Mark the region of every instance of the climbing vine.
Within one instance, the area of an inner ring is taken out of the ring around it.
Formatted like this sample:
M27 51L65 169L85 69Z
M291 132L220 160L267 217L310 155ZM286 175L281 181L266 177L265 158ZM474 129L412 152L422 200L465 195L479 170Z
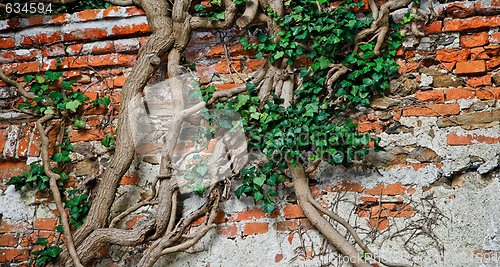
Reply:
M263 152L270 160L264 164L247 168L242 171L242 185L236 191L236 196L246 195L252 197L256 202L263 201L262 208L270 214L276 207L277 186L286 180L287 160L310 162L321 159L333 164L349 164L367 154L370 142L377 143L377 139L367 133L363 134L357 132L357 124L345 115L369 105L371 98L382 93L389 88L389 81L397 75L398 66L395 61L396 49L402 44L402 37L399 30L403 24L391 23L391 29L387 44L382 53L376 55L373 51L376 39L360 45L357 51L352 50L356 35L373 22L373 17L368 13L361 13L354 11L362 7L363 2L344 1L340 6L332 8L329 1L320 1L321 5L312 1L287 1L284 6L289 11L282 18L274 17L280 28L279 32L269 35L257 28L255 41L243 36L240 40L245 50L255 49L257 58L268 57L271 63L283 60L287 65L296 65L298 60L307 62L293 70L300 78L300 84L294 94L294 105L285 108L281 98L274 94L263 103L255 84L247 84L247 93L223 103L218 104L218 108L238 110L242 117L248 137L249 146ZM332 70L343 69L346 73L339 79L330 81Z

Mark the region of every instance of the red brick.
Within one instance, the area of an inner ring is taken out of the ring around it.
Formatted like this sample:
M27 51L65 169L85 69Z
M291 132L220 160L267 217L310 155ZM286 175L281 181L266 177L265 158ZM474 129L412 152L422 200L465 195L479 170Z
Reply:
M441 21L435 21L425 26L424 25L423 29L425 33L438 33L442 32L442 28L443 22Z
M258 222L252 222L254 223L249 223L245 224L243 232L246 235L254 235L267 233L269 229L269 227L268 223Z
M7 131L3 129L0 129L0 155L2 154L4 146L5 146L7 135Z
M34 224L34 229L39 230L54 230L58 223L58 219L54 218L36 218Z
M66 14L60 14L52 15L51 18L48 23L51 24L60 24L64 23L68 21L70 16L69 15L69 14L64 13Z
M218 210L216 216L214 220L214 223L219 224L226 222L226 215L224 211L220 210ZM200 225L206 222L206 216L202 216L193 222L192 225Z
M15 41L13 37L0 37L0 49L6 49L15 47Z
M106 30L97 28L93 29L82 29L73 31L69 33L65 33L64 35L64 39L65 41L86 40L95 40L104 38L108 35L107 34Z
M462 3L458 2L460 3L451 3L446 6L446 12L447 16L455 18L465 18L474 15L474 7L473 3Z
M449 62L464 61L468 60L468 58L470 54L470 50L468 49L461 50L451 49L444 49L440 50L436 50L436 58L438 61L445 62Z
M116 87L121 87L125 84L126 78L122 76L115 78L113 82L113 85Z
M477 74L482 74L486 72L486 68L485 61L483 60L474 60L470 61L463 61L457 62L456 67L456 74L462 75Z
M209 52L204 56L209 57L210 57L218 55L223 55L224 53L224 46L220 44L209 48Z
M144 24L137 24L121 26L115 26L112 28L112 32L113 36L123 36L135 34L143 34L150 33L151 31L147 23L142 23Z
M138 184L140 180L140 178L137 173L127 173L129 174L125 174L121 179L120 184L123 185L131 185Z
M400 72L398 73L407 73L412 72L418 69L419 65L419 63L415 62L407 62L403 60L398 60L397 63L400 66L398 71Z
M489 74L484 76L478 77L474 77L468 78L467 83L471 86L475 87L486 86L491 86L492 84L492 76Z
M102 11L99 9L95 9L91 10L86 10L79 12L75 13L75 14L78 18L80 21L84 21L93 20L97 19L97 14L98 14Z
M288 219L305 218L305 216L299 204L287 204L284 208L283 210L285 218Z
M37 62L24 62L20 63L16 63L4 64L3 66L3 70L7 76L13 73L22 74L39 72L41 69L40 64Z
M299 229L306 230L313 229L313 227L309 220L305 218L300 218L302 219L295 219L276 222L274 225L274 227L277 231L281 231L285 232L294 231Z
M453 100L466 99L470 99L475 98L475 93L473 89L467 88L453 88L455 89L450 89L446 90L445 95L446 93L446 100Z
M498 67L499 65L500 67L500 56L494 56L496 57L492 57L490 61L489 59L486 64L488 70L492 70Z
M231 70L226 60L227 59L222 59L219 63L215 64L214 67L215 72L216 72L220 74L227 74L235 71L241 72L242 68L242 65L241 60L237 59L238 60L231 60L230 63L232 67Z
M131 7L126 7L126 13L130 16L144 15L145 13L141 8L134 6L129 6Z
M427 91L418 91L416 92L416 96L419 101L424 101L443 102L444 100L444 91L442 90L431 90Z
M489 37L488 33L484 32L473 34L468 35L464 35L460 36L460 43L463 48L470 48L482 46L487 45L489 42Z
M13 262L22 262L27 260L28 258L28 251L25 249L0 249L0 262L4 263Z
M404 109L403 112L402 116L437 116L456 115L460 113L460 106L457 104L433 104L422 107L409 107Z
M487 60L491 59L490 57L483 47L477 47L471 49L471 55L470 59L473 60L478 60L482 59Z
M358 128L357 126L358 131L363 133L366 132L376 132L381 133L383 130L383 128L380 122L376 121L374 122L364 122L358 123Z
M233 239L237 237L238 235L238 228L236 224L232 224L228 226L224 226L217 229L219 233L220 234L228 238Z
M17 234L3 234L1 235L0 236L0 247L16 247L18 243L19 237Z
M21 130L21 135L19 140L18 141L17 152L19 157L26 157L28 152L28 150L30 143L31 134L30 129L28 126L24 126Z
M447 135L447 144L450 145L454 146L461 145L470 145L475 143L494 144L500 143L500 136L498 137L492 137L474 134L460 135L459 135L455 133L451 133Z
M108 17L118 12L120 8L119 6L111 6L107 8L103 11L103 17Z
M248 59L245 63L246 70L247 69L253 71L255 71L259 69L262 69L267 61L264 59Z
M230 221L237 221L237 222L241 221L245 221L256 220L264 218L275 218L279 215L277 210L271 214L269 215L265 213L262 209L258 208L253 208L255 209L252 209L241 212L234 214L231 215Z
M103 130L97 129L88 129L90 130L80 131L70 131L69 133L69 137L71 142L90 141L96 141L101 140L105 137L105 133Z
M374 229L376 229L380 231L386 230L388 228L389 224L389 222L387 218L370 218L369 222L369 226L370 226Z
M491 34L490 38L490 42L493 43L500 43L500 32L495 32Z
M381 184L379 184L375 187L370 189L366 189L365 188L364 193L376 196L381 195L388 195L392 196L399 195L403 195L407 189L399 182L396 183L385 186Z
M63 34L60 32L57 32L53 33L43 33L38 35L32 36L25 36L20 44L25 45L30 45L45 44L58 42L63 40Z
M29 170L29 166L27 166L25 162L18 162L4 161L0 161L0 180L4 179L8 179L14 176L17 176Z
M500 16L478 16L464 19L445 19L444 24L444 31L463 31L476 29L491 28L500 26Z
M494 88L488 88L480 89L476 90L476 97L483 100L496 100L500 99L500 87L496 87Z

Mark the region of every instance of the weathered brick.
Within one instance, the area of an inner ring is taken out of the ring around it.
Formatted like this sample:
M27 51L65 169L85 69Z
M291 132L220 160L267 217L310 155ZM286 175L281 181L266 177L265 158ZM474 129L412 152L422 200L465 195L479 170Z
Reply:
M4 153L2 153L6 142L7 136L7 131L3 129L0 129L0 157L2 154Z
M88 129L90 130L80 131L70 131L69 133L69 137L71 142L90 141L96 141L101 140L105 137L105 133L103 130L97 129Z
M489 40L490 43L500 43L500 32L495 32L491 34Z
M456 3L451 3L447 5L446 6L446 12L447 16L455 18L464 18L472 16L475 12L473 3L472 2L466 3L468 2L460 2Z
M489 42L489 37L488 33L484 32L473 34L468 35L464 35L460 36L460 43L463 48L470 48L487 45Z
M0 247L16 247L18 243L19 238L18 234L12 234L8 233L10 234L1 234L0 237Z
M430 25L425 25L423 28L424 32L429 34L434 33L438 33L442 32L443 21L435 21L429 24Z
M31 45L44 44L59 42L63 40L63 34L60 32L55 32L53 33L42 33L38 35L30 36L24 36L21 42L21 45L25 45L27 46Z
M28 258L28 251L25 249L0 249L0 262L6 263L11 262L22 262L27 260Z
M228 226L224 226L217 228L218 233L228 238L233 239L237 237L239 233L238 232L238 228L236 224L232 224Z
M283 209L284 215L286 219L290 219L303 218L305 217L301 208L298 204L287 204Z
M64 40L66 41L87 40L95 40L104 38L108 35L105 29L94 28L92 29L81 29L73 31L69 33L65 33L64 36Z
M401 73L407 73L412 72L418 69L419 65L420 67L419 63L415 62L407 62L403 60L398 60L397 63L399 66L398 72Z
M474 60L470 61L463 61L457 62L456 67L456 74L464 75L475 74L482 74L486 72L486 68L485 61L483 60Z
M119 26L114 26L112 29L112 35L115 36L125 36L135 34L135 35L140 34L146 34L151 32L151 31L147 23L142 23L144 24L138 24Z
M229 65L226 60L227 59L222 59L219 63L215 64L214 67L215 72L219 73L220 74L227 74L235 70L238 72L241 72L242 68L242 63L240 59L231 60L230 63L232 67L231 70Z
M246 235L254 235L267 233L269 229L269 227L268 223L260 222L252 222L254 223L249 223L245 224L243 232Z
M470 145L476 143L495 144L500 143L500 136L496 137L486 136L482 135L474 134L459 135L455 133L451 133L447 135L447 144L450 145L454 146L463 145Z
M486 75L478 77L474 77L468 78L467 83L471 86L475 87L486 86L491 86L492 84L492 76L489 74Z
M428 91L417 91L416 94L417 99L421 101L444 102L444 91L442 90L430 90Z
M475 93L473 89L469 88L455 88L453 89L448 89L445 91L446 95L446 100L451 100L468 99L475 98Z
M500 99L500 87L497 87L493 88L487 88L479 89L475 91L477 99L478 98L484 100L496 100Z
M278 211L276 211L269 215L265 213L262 209L258 208L253 208L255 209L252 209L236 213L231 215L230 221L235 221L239 222L240 221L245 221L256 220L266 218L276 218L278 215Z
M373 188L367 189L364 190L364 193L376 196L381 195L388 195L393 196L398 195L402 195L406 192L406 187L401 184L403 183L398 182L397 183L391 184L385 186L381 184L379 184Z
M432 104L427 106L419 107L410 107L403 109L403 113L402 116L440 116L455 115L460 113L460 106L457 104Z
M358 131L363 133L368 132L374 132L381 133L383 130L383 126L377 121L373 122L362 122L358 123L358 128L357 126Z
M74 15L78 20L79 21L85 21L94 20L98 18L98 16L97 15L102 11L98 9L94 9L92 10L86 10L78 12L77 11Z
M497 56L493 57L489 60L486 63L487 69L489 70L493 70L499 66L500 66L500 56Z
M54 218L36 218L34 224L34 229L39 230L54 230L58 223L58 219Z
M444 31L464 31L476 29L483 29L496 27L500 26L500 16L478 16L462 19L444 19Z
M124 175L121 179L120 184L123 185L131 185L138 184L140 180L140 178L137 173L133 172L135 173L129 173Z
M15 47L15 41L13 37L0 37L0 49L7 49Z

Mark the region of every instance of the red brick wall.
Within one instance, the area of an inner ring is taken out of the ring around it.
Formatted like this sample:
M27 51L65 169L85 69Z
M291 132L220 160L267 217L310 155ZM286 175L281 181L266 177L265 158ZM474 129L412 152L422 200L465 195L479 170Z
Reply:
M409 92L395 97L400 103L387 107L374 103L372 109L357 115L360 132L377 132L387 144L391 137L390 130L396 129L396 135L404 134L397 124L426 123L425 119L434 118L437 125L438 134L445 134L445 141L412 156L411 151L398 154L376 166L398 177L398 170L402 181L387 180L365 182L356 180L321 183L312 187L314 195L318 200L328 202L332 192L351 192L357 195L357 215L371 227L381 230L389 228L389 218L404 218L414 216L415 210L407 204L405 198L422 189L422 182L409 182L406 176L411 169L416 176L424 175L419 170L432 168L447 175L456 171L452 167L453 155L445 155L451 151L466 153L483 148L477 144L487 145L491 149L499 151L500 135L498 124L500 117L497 100L500 96L500 31L499 1L491 1L493 6L485 6L485 1L451 3L440 7L438 20L427 26L425 30L429 35L419 42L404 44L397 55L401 74L409 75L401 83ZM141 10L133 7L122 8L113 7L103 10L91 10L70 14L0 21L0 67L9 75L23 84L22 75L56 68L56 58L60 58L65 77L76 81L75 88L84 91L90 98L111 94L114 108L119 102L119 92L135 61L137 52L150 32ZM196 65L196 70L202 81L208 81L214 73L221 76L215 83L220 90L233 87L238 79L235 69L244 77L264 65L264 61L243 50L234 37L242 32L234 29L225 32L229 37L222 40L216 32L195 33L185 54L186 59ZM32 122L14 109L17 98L13 91L0 81L0 189L7 190L6 180L27 170L26 161L38 156L40 144ZM57 218L49 194L37 194L32 198L26 198L27 204L35 206L37 217L26 221L20 221L4 216L0 226L0 263L25 261L34 247L33 242L39 237L49 237L50 242L54 241ZM265 234L272 230L287 233L291 230L312 228L296 204L281 202L279 211L267 216L261 209L252 207L235 212L220 211L218 233L230 239ZM68 133L73 143L99 140L112 129L104 119L116 111L92 110L87 124L92 127L84 131L73 130ZM140 184L141 178L135 173L129 173L122 180L123 187ZM400 144L401 147L416 149L424 146L418 143ZM126 226L130 227L139 219L139 215L127 221ZM292 233L287 240L291 243L294 237ZM284 255L276 255L277 263ZM226 48L230 58L224 57ZM234 69L229 69L227 59ZM387 145L397 147L399 143Z

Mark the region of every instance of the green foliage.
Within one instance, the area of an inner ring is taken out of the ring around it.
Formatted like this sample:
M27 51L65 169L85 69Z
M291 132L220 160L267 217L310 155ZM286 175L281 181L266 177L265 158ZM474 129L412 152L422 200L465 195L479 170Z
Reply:
M56 246L49 246L47 238L38 238L36 242L37 245L43 246L43 248L35 251L33 251L34 261L34 265L37 266L45 266L50 263L55 261L58 257L62 250L60 247Z
M82 91L73 91L72 84L73 86L74 81L67 81L62 79L62 71L50 71L50 70L42 74L33 75L29 74L24 75L23 77L30 87L30 91L36 95L35 100L27 103L22 103L17 107L20 109L33 109L36 114L67 116L76 116L79 107L89 99Z
M194 10L196 15L202 17L208 17L209 21L224 20L225 18L225 14L223 2L222 0L211 0L207 1L209 5L202 4L198 4L194 6ZM235 0L232 2L236 5L244 5L246 2L246 0Z
M30 170L18 176L11 177L7 183L7 185L14 185L17 191L26 190L32 190L36 189L43 192L50 188L49 183L50 178L45 174L43 167L37 162L35 162L30 165ZM57 184L62 187L69 179L69 175L68 175L57 168L53 168L52 171L60 175L60 179L58 179Z
M106 135L101 142L105 147L111 147L115 145L115 141L113 137L109 135Z
M89 210L91 205L88 201L88 194L78 194L77 190L69 190L69 196L65 202L65 208L69 210L69 224L75 227L75 228L79 228L84 222Z
M219 104L219 108L233 108L240 113L248 136L249 148L260 150L271 160L258 166L252 166L242 171L242 186L235 191L238 197L244 195L253 197L254 201L263 203L263 207L268 213L273 211L276 205L274 199L277 195L276 186L284 181L288 160L294 165L300 161L307 163L319 158L333 164L349 164L367 154L370 141L377 142L371 135L357 132L357 123L345 118L345 114L364 106L368 106L372 97L383 92L389 88L389 81L397 75L398 66L394 59L396 51L403 39L397 31L401 26L392 24L387 43L380 55L374 55L375 40L361 45L358 51L352 51L356 34L371 24L372 20L371 14L358 15L353 9L361 5L352 1L345 1L337 8L329 10L330 1L303 0L305 1L286 1L287 14L282 18L275 18L282 30L273 37L259 32L256 37L257 41L252 43L248 38L240 38L244 49L255 49L258 57L267 57L272 62L285 60L290 65L302 58L308 58L311 63L310 67L302 67L296 71L302 79L301 87L295 90L294 105L288 108L281 106L282 100L274 95L262 106L254 86L248 86L247 94L238 96L225 104ZM325 83L332 64L341 64L350 70L330 87L326 88ZM318 11L317 3L323 5L323 11ZM276 36L280 40L275 43Z

